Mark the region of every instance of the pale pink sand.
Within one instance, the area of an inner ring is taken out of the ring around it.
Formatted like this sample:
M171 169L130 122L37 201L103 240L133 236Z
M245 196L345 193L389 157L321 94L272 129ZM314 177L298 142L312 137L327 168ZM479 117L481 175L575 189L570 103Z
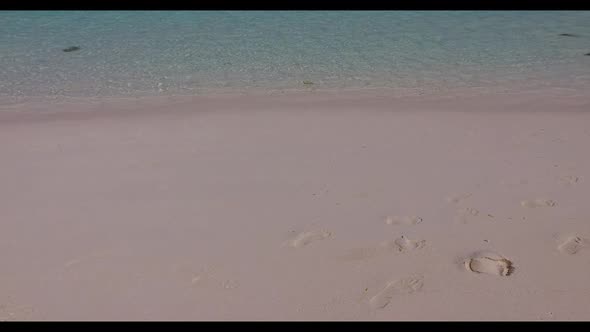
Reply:
M42 103L6 107L0 111L0 320L590 320L590 203L590 98L547 93L446 98L394 98L379 96L314 94L214 98L198 97L61 103L49 106ZM513 263L514 271L505 277L495 274L503 258ZM484 273L470 272L464 263L471 258L471 267Z

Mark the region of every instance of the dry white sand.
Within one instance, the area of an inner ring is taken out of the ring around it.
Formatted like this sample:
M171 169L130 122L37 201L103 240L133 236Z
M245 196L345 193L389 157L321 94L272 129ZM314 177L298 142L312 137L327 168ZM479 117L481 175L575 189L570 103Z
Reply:
M0 320L590 320L590 97L544 93L436 99L317 94L257 97L190 98L126 101L23 105L0 110Z

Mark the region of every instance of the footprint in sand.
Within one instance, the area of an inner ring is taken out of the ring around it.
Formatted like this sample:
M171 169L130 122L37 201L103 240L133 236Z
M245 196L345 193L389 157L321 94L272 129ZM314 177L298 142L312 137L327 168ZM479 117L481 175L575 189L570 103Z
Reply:
M348 251L345 255L340 257L346 260L350 261L367 260L382 255L390 253L393 251L399 253L405 253L411 251L420 249L424 247L427 241L423 240L411 240L404 236L390 241L385 241L379 244L379 246L373 247L355 248Z
M558 246L558 250L565 254L574 255L587 246L590 241L584 238L577 236L572 236L560 245Z
M565 175L560 177L559 176L559 180L562 184L567 185L569 186L574 185L580 181L580 179L578 176L570 175Z
M302 247L307 245L313 242L325 239L331 236L331 232L325 231L309 231L307 232L303 232L299 234L293 239L289 241L289 246L297 248Z
M484 251L473 254L469 259L467 259L464 263L467 270L478 273L482 273L495 275L500 276L508 276L512 274L514 270L513 262L496 253L487 251Z
M457 213L455 217L456 221L462 223L466 224L468 220L467 218L471 216L475 217L479 215L479 210L478 210L474 208L462 208L457 210Z
M536 199L534 200L525 200L521 201L521 206L527 208L552 207L557 205L556 201L551 200L543 199Z
M200 287L214 284L218 283L217 271L208 265L202 266L199 268L195 268L191 262L181 262L173 265L170 271L176 276L180 277L181 282L191 287Z
M464 214L468 214L474 216L480 215L479 214L479 210L478 210L474 208L466 208L459 210L459 211Z
M386 307L391 301L394 297L398 295L409 294L419 291L423 286L423 276L417 276L415 277L410 277L402 279L395 281L389 282L384 289L370 299L369 302L373 309L380 309Z
M233 289L238 287L239 285L239 283L235 280L226 280L222 283L222 287L225 289Z
M25 305L19 305L14 303L11 298L9 298L0 302L0 321L22 321L29 320L33 319L34 312L33 307Z
M389 249L393 249L398 252L403 253L423 248L426 242L425 240L411 240L404 236L402 236L394 240L382 243L381 246Z
M388 225L415 225L420 223L424 220L420 217L416 216L389 216L385 218L385 223Z

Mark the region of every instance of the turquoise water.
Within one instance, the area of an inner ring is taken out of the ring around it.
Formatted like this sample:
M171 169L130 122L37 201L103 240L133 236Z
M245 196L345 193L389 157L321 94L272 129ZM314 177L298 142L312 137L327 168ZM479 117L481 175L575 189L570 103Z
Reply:
M590 80L590 33L590 12L421 12L289 11L285 12L215 11L142 12L122 11L118 12L0 12L0 97L29 96L122 96L196 94L208 91L270 91L313 88L320 89L388 88L421 91L455 88L514 86L529 88L552 86L573 89L587 89ZM79 51L63 52L69 46L81 47ZM578 37L559 36L563 33L574 34Z

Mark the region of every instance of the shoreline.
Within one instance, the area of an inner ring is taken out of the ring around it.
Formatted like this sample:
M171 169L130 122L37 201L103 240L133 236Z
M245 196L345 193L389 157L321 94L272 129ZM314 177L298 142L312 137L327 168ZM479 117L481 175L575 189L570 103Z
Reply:
M388 104L392 105L391 110L400 111L418 111L429 110L457 112L470 111L536 111L551 112L557 109L561 111L584 111L586 107L590 107L590 100L586 95L575 92L570 89L552 88L528 91L508 92L493 92L487 91L477 94L460 91L453 95L440 94L392 96L389 89L376 89L341 91L318 91L314 92L298 91L282 94L222 94L171 96L147 96L135 98L120 97L104 98L90 98L86 97L61 99L43 98L18 104L4 105L0 106L0 122L24 119L62 118L70 116L74 118L113 115L136 115L185 113L202 109L215 109L219 111L235 109L239 104L250 110L260 110L284 108L295 109L299 111L318 106L328 109L346 109L363 108L384 110ZM538 108L538 104L545 105Z
M157 104L175 102L223 100L258 100L262 99L273 100L282 99L287 101L294 99L305 99L309 101L327 100L338 100L387 98L393 101L418 100L443 100L454 99L487 98L495 96L546 96L550 95L560 98L585 98L585 91L582 87L577 89L553 86L538 88L526 88L507 85L495 88L485 87L463 88L432 89L425 91L420 91L416 89L376 88L316 89L269 90L265 89L244 91L227 89L207 90L203 93L188 94L126 96L77 97L71 96L6 96L0 97L0 112L10 110L31 107L39 109L39 105L54 108L75 104L110 105L146 102L153 102Z

